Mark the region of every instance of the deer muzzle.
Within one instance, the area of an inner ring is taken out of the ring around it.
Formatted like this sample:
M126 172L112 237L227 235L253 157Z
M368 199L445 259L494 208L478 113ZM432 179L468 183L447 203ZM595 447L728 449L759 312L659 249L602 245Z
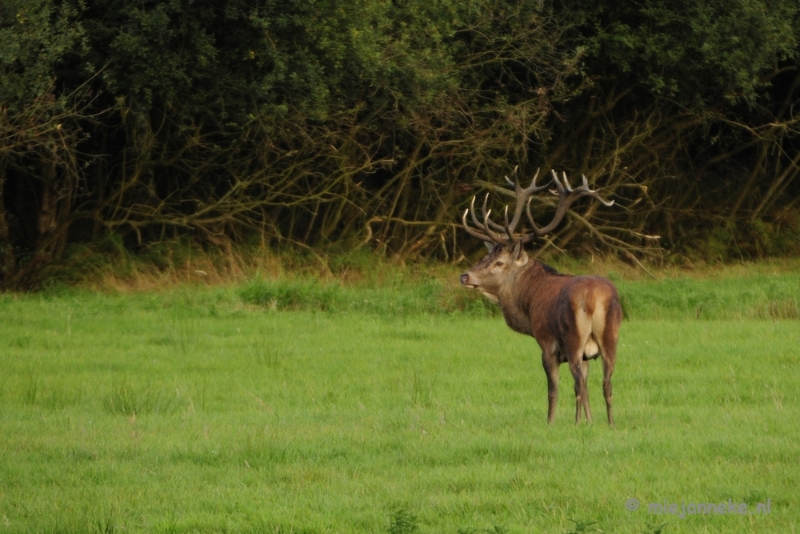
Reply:
M471 282L469 273L465 273L460 276L460 281L462 285L473 288L478 286L476 284L472 283Z

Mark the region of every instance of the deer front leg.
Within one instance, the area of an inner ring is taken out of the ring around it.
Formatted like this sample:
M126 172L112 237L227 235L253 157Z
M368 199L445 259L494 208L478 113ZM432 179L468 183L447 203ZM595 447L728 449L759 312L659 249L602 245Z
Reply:
M548 383L548 423L552 423L554 419L557 405L558 395L559 364L557 359L557 355L552 352L548 354L546 350L542 352L542 360Z

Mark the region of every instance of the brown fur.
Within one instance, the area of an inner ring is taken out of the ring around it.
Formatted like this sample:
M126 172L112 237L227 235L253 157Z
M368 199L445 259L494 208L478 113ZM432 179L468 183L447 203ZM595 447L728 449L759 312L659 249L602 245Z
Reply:
M555 270L537 260L529 258L525 251L505 245L496 245L487 256L461 277L462 284L477 289L499 304L507 324L515 331L533 336L542 349L542 361L548 382L548 423L553 421L557 402L559 365L567 361L575 381L576 407L576 424L580 421L582 407L588 421L592 420L589 407L587 383L589 360L601 356L603 363L603 387L609 425L613 424L611 378L615 365L618 336L622 315L616 288L609 280L596 276L574 276L558 274Z

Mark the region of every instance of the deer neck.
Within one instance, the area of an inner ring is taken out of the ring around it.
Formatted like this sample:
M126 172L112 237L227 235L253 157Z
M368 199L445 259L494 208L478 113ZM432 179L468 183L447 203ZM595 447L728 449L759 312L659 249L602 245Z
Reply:
M552 292L551 278L557 278L557 274L548 271L549 268L537 260L532 260L505 282L498 292L497 298L507 325L517 332L535 337L534 327L536 310L542 309L548 297Z

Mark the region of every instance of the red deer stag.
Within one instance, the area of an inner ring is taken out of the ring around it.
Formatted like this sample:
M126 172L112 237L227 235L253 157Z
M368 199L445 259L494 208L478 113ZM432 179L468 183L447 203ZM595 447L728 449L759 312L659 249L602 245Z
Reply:
M461 219L468 234L494 245L491 252L460 278L464 286L480 290L486 297L499 304L508 326L517 332L534 336L542 351L542 361L548 383L548 424L553 421L557 404L559 364L567 362L575 381L576 407L575 423L580 423L582 407L587 419L591 423L587 384L589 360L602 355L604 377L603 388L609 425L613 425L611 379L615 364L618 335L622 315L616 288L609 280L596 276L574 276L560 274L545 264L528 256L524 249L525 245L553 231L561 221L572 203L582 197L591 197L610 207L614 203L605 201L594 191L590 190L585 175L582 186L572 189L564 172L561 179L553 172L552 183L536 186L537 172L528 188L522 188L516 178L513 184L506 176L506 181L515 188L516 204L510 223L506 205L504 225L490 220L491 209L487 211L488 193L483 204L483 221L479 221L475 211L475 197ZM553 182L559 199L553 220L544 227L537 226L530 212L531 194L550 188ZM524 235L514 234L524 209L532 231ZM466 220L469 213L476 228L471 228Z

